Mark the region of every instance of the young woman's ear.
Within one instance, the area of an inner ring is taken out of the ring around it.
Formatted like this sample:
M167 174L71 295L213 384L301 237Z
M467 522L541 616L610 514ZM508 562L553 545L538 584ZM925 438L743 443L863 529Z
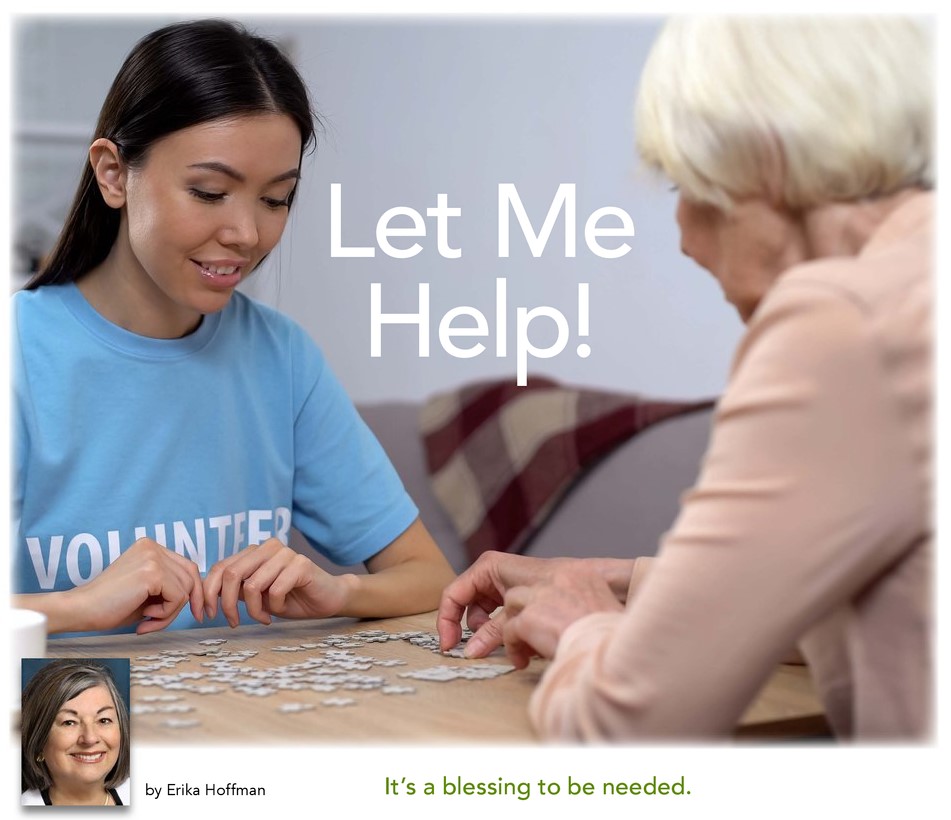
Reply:
M98 138L91 144L89 151L89 160L105 203L110 207L118 209L124 205L126 200L126 166L119 154L118 148L113 141L103 138Z

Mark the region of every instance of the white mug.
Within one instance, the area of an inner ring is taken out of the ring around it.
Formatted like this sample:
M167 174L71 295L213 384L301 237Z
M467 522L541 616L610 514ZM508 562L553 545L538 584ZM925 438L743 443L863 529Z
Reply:
M23 658L45 658L47 634L46 616L40 612L24 609L9 609L7 621L10 625L11 640L10 644L12 673L11 688L12 703L14 710L18 711L20 707L21 681L21 663Z

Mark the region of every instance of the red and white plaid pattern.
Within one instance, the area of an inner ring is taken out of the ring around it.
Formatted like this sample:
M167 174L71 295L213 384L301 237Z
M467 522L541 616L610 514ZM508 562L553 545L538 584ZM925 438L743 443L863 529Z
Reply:
M563 386L549 379L536 378L522 388L505 381L474 384L430 398L420 410L420 425L432 488L467 548L471 561L487 550L520 551L538 530L583 472L615 447L652 424L679 414L711 406L712 400L692 402L653 401L632 395Z

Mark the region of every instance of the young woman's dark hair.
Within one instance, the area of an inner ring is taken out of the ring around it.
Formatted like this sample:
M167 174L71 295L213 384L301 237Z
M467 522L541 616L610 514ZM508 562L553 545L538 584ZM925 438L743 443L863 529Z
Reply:
M141 167L152 144L171 133L220 118L269 113L286 114L292 118L301 132L302 154L314 141L315 117L304 82L289 60L273 42L251 33L237 24L220 20L204 20L174 24L152 32L139 41L122 64L103 105L92 139L111 139L128 168ZM27 285L26 289L75 281L105 260L117 237L121 214L103 201L91 165L87 162L60 236L45 265Z

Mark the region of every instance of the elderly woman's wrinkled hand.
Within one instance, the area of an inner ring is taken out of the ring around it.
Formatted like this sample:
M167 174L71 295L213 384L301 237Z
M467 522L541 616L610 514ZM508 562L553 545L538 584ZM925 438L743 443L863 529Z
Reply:
M490 551L484 553L464 572L445 588L439 605L437 625L441 649L446 650L457 645L462 636L462 621L464 616L467 626L475 632L466 645L467 657L485 657L502 643L502 632L506 617L503 611L492 618L493 613L504 604L507 591L513 588L547 583L554 577L584 563L582 559L544 559Z
M529 661L521 662L526 652L550 657L562 631L577 618L594 611L620 611L624 607L618 592L626 587L633 562L570 558L536 558L491 551L483 554L443 592L437 618L441 649L446 650L456 645L462 636L462 617L474 632L466 646L466 656L472 658L484 657L505 642L510 657L518 658L521 667ZM540 647L523 638L533 634ZM513 628L510 622L515 617L522 619ZM525 619L520 616L528 606L531 610ZM516 649L507 647L510 640L515 643ZM558 596L566 597L559 607ZM618 588L611 588L612 579Z
M586 570L582 564L573 571L554 574L548 583L511 588L505 596L502 635L508 657L517 668L524 668L534 656L553 658L563 632L578 619L597 612L621 612L624 608L600 572Z

